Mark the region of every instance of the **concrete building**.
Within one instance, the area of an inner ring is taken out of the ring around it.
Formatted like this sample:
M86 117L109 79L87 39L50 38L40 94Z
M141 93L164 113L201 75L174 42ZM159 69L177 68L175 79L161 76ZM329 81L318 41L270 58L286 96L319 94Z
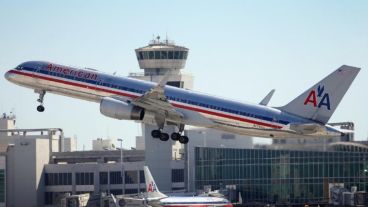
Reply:
M97 138L97 139L92 141L92 150L95 151L111 150L115 150L116 148L116 147L112 139L107 139Z
M69 152L76 151L77 149L77 138L75 137L64 137L64 152Z
M7 207L26 206L43 206L44 194L44 186L43 181L44 165L49 163L50 155L53 152L61 151L63 144L62 139L63 133L61 129L16 129L15 124L15 116L3 116L0 120L0 126L8 128L0 128L0 149L2 150L0 158L0 204L2 200ZM22 199L19 199L19 195L22 195ZM2 187L6 185L5 191ZM1 197L6 195L6 199ZM3 178L7 180L1 180Z
M6 153L2 152L0 152L0 207L6 207L6 187L7 183L6 170Z

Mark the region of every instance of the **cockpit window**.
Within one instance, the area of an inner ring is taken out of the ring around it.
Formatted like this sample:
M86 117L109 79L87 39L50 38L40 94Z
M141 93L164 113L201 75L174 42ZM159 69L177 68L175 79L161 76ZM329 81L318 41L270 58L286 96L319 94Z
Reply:
M22 70L23 66L22 68L22 65L17 66L15 69L18 70Z

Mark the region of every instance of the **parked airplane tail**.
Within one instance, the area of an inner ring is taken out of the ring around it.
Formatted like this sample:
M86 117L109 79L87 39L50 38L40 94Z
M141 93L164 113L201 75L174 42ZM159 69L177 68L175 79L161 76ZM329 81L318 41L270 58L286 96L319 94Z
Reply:
M330 118L353 81L361 69L359 68L343 65L335 71L313 86L302 94L286 105L282 107L279 107L280 110L325 124Z
M150 171L147 166L144 166L144 173L146 186L147 196L148 199L158 199L167 197L168 196L160 192L152 176Z

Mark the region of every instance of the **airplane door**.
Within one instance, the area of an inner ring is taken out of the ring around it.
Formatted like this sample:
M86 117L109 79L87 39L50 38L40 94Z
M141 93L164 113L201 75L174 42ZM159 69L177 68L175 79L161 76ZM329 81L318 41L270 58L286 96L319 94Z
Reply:
M35 66L35 70L32 74L33 79L36 83L40 83L41 80L38 78L40 74L42 69L42 65L38 64L39 65Z

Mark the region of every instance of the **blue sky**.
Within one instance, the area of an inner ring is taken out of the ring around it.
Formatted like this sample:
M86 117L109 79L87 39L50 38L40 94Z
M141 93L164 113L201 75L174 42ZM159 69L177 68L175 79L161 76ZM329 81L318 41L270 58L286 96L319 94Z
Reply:
M95 68L110 73L117 71L119 75L126 75L130 72L140 72L134 50L147 44L153 35L167 36L178 44L188 47L190 50L185 72L193 73L195 90L242 101L258 102L274 87L277 91L270 103L271 106L280 106L285 104L338 67L344 64L361 67L361 71L330 121L353 121L356 125L356 139L363 140L368 136L368 121L367 117L368 83L367 79L368 57L368 1L193 1L68 1L14 1L0 0L0 68L1 74L20 63L29 60L45 60L70 65ZM134 137L140 134L140 126L134 122L114 120L101 115L97 104L50 94L46 94L45 101L46 111L41 114L35 111L37 95L30 90L11 84L0 76L0 112L14 111L18 118L18 128L47 127L62 127L67 136L77 135L79 148L91 146L91 140L98 137L125 138L124 146L135 146Z

